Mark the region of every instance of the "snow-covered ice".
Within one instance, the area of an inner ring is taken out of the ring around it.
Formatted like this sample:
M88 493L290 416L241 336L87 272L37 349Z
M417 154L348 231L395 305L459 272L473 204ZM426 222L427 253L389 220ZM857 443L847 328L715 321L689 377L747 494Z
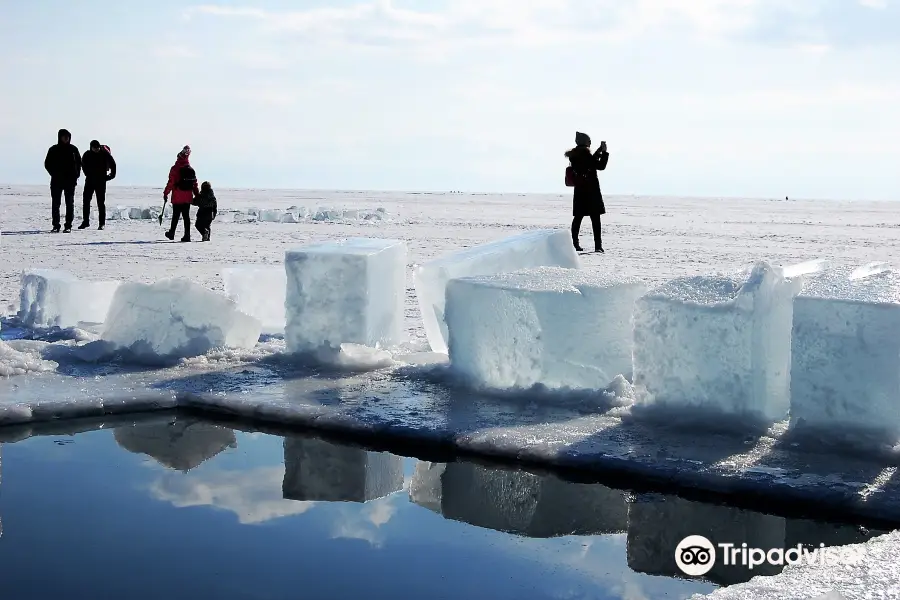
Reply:
M719 589L707 595L694 595L693 600L704 598L711 600L847 600L890 599L900 597L900 565L896 559L900 549L900 531L895 531L864 543L842 547L839 555L820 564L815 561L806 561L785 567L782 573L769 577L758 577L744 583Z
M796 430L815 430L832 431L836 437L864 439L893 445L900 442L900 273L886 270L882 265L868 265L862 269L838 268L811 280L796 299L794 308L791 380L791 426Z
M250 264L225 267L221 270L226 294L235 300L241 311L258 319L262 324L262 332L268 334L283 334L285 327L286 274L284 265L259 265Z
M403 485L403 459L393 454L369 451L358 448L335 444L316 438L285 437L284 443L285 473L283 484L283 498L301 501L366 502L386 496L400 490Z
M580 265L568 230L537 230L523 233L451 253L440 258L422 263L414 270L414 282L427 337L432 350L436 352L448 353L448 333L444 315L447 283L456 278L492 275L542 266L552 266L575 269Z
M409 492L411 501L447 518L494 530L511 532L532 537L550 537L572 535L592 535L624 532L627 527L627 510L624 492L596 484L583 484L567 482L554 476L541 476L523 471L492 469L468 462L434 463L419 461L416 466Z
M287 280L285 341L290 353L311 353L328 348L337 348L344 342L377 348L392 346L403 342L404 297L406 288L407 244L404 240L354 238L310 245L286 251L285 262Z
M684 277L675 279L651 291L636 302L634 321L634 379L637 402L641 408L664 409L667 416L700 417L706 413L768 424L787 417L790 401L791 327L793 301L805 278L784 278L780 268L761 261L750 269L729 275Z
M214 348L254 348L262 331L260 321L239 311L234 301L222 295L206 289L188 280L179 278L145 284L132 282L124 283L116 290L101 337L101 343L112 349L123 350L134 359L144 362L154 362L202 355Z
M23 272L21 278L20 303L18 316L21 322L31 327L74 327L82 323L103 323L106 318L113 296L119 286L120 281L94 281L80 280L69 272L53 269L31 269Z
M0 377L20 376L29 373L52 372L58 367L57 363L43 360L38 356L28 353L19 351L13 348L5 342L0 341Z
M502 389L527 388L538 385L551 389L603 390L619 375L632 376L632 318L635 300L645 292L648 286L631 275L608 272L594 272L556 267L540 267L504 274L452 279L447 283L445 316L449 337L449 352L452 368L479 386Z

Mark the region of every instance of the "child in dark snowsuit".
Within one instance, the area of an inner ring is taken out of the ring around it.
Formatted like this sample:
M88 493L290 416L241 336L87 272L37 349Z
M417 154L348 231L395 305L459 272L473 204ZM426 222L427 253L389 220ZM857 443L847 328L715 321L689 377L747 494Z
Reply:
M202 234L202 241L210 241L211 232L210 227L217 214L217 201L211 185L208 181L204 181L201 186L199 194L195 199L195 205L199 207L196 217L195 227Z

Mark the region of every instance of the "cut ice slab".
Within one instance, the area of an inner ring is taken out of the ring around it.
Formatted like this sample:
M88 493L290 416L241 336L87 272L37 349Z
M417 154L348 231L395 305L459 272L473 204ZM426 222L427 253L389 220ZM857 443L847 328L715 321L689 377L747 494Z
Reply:
M581 484L564 481L554 476L542 476L518 470L493 470L471 463L456 462L445 464L419 461L416 466L409 488L409 495L412 502L450 519L489 529L539 538L573 535L593 535L624 532L627 528L627 508L624 492L608 488L599 484Z
M241 312L233 300L204 288L186 279L169 279L150 284L125 282L118 288L113 299L100 341L107 349L124 351L130 357L141 362L157 362L203 355L212 348L227 347L248 349L254 347L260 337L261 325L259 320Z
M374 452L352 447L333 444L320 439L307 437L301 438L286 437L284 441L285 473L283 483L283 498L301 501L355 502L366 502L381 498L400 490L403 485L403 458L388 453Z
M831 439L854 438L892 445L900 442L900 298L900 273L885 270L876 264L857 269L842 267L810 281L794 303L791 381L791 427L795 430L811 429L826 432Z
M444 315L447 283L456 278L492 275L543 266L551 266L576 269L581 265L573 245L570 232L566 230L537 230L520 234L453 253L421 264L414 270L414 283L423 319L425 331L432 351L448 354L448 333Z
M689 420L720 416L733 417L740 423L757 426L785 419L788 411L789 399L793 300L803 286L804 277L786 278L780 268L761 262L752 268L734 275L685 277L674 279L637 300L634 320L634 378L638 415L644 408L663 409L672 418Z
M392 346L403 342L404 303L406 288L407 245L402 240L356 238L346 240L321 243L287 251L285 261L287 279L285 340L288 352L297 354L315 352L328 348L337 348L342 344L356 344L377 348Z
M249 264L222 268L222 277L226 294L234 300L241 311L258 319L262 324L262 332L266 334L283 334L285 327L286 274L284 265L258 265Z
M476 385L494 389L528 388L538 385L551 389L588 390L605 390L617 375L632 376L632 318L635 300L648 290L642 281L632 276L553 267L540 267L503 274L450 280L447 286L445 318L449 334L449 353L452 369Z
M101 323L105 321L113 296L120 285L120 281L90 281L80 280L66 271L47 269L33 269L22 273L21 279L19 319L26 325L32 327L58 327L62 328L75 327L80 323Z

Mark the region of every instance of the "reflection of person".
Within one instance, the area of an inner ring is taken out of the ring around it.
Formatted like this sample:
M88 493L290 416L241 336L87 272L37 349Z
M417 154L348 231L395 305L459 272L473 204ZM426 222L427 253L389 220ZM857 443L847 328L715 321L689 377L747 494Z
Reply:
M90 208L92 196L96 193L98 213L99 231L105 228L105 198L107 181L114 179L116 175L116 162L106 148L101 146L98 140L91 140L90 149L83 154L81 162L85 178L83 194L83 220L78 229L84 229L90 226Z
M583 218L587 215L591 219L595 248L595 252L603 252L601 232L601 215L606 213L599 182L597 172L606 168L609 157L605 141L602 141L597 151L592 154L590 150L591 140L587 134L576 132L575 140L576 146L565 153L574 172L575 178L573 197L573 220L571 228L573 243L577 251L582 251L578 239Z
M74 215L74 195L78 180L81 174L81 158L78 148L71 143L71 133L65 129L59 129L58 134L58 143L49 148L44 163L45 168L51 178L50 184L52 207L52 232L57 234L60 230L60 205L64 194L66 210L64 233L70 233Z
M193 198L200 193L195 171L191 166L189 159L191 152L190 146L186 145L178 154L174 165L170 168L168 182L163 193L164 203L168 200L168 196L171 191L172 197L171 203L173 211L171 227L165 234L168 239L173 240L178 226L179 219L183 219L185 232L180 241L185 242L190 242L190 210Z
M114 429L113 434L116 441L121 447L131 452L149 455L166 467L183 471L188 471L230 447L236 447L236 437L232 429L195 421L176 420L170 423L150 423L125 426Z

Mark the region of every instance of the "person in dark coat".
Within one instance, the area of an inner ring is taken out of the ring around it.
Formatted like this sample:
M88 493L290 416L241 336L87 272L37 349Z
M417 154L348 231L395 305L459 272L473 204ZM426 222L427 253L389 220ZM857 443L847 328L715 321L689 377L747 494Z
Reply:
M573 220L571 228L573 243L577 251L582 251L579 241L579 234L582 221L585 216L590 217L594 236L595 252L603 252L601 232L601 215L605 214L605 207L599 183L597 172L606 169L609 157L605 142L601 142L600 148L592 154L590 150L591 142L589 135L580 132L576 132L575 140L576 146L565 153L574 172L575 180L573 195Z
M201 184L199 196L195 198L194 202L198 209L195 221L195 227L200 233L204 242L210 241L212 221L217 217L217 202L216 197L209 181L205 181Z
M51 178L50 185L52 208L52 232L57 234L60 230L60 205L64 194L66 210L64 233L70 233L74 216L74 201L75 189L81 174L81 156L77 147L71 144L71 133L65 129L59 129L58 134L58 143L49 148L44 163L45 168Z
M90 226L90 208L92 196L96 193L97 201L99 230L103 230L105 225L105 197L107 181L114 179L116 175L116 163L110 153L96 140L91 140L90 145L90 150L84 153L82 157L82 167L85 177L83 196L83 220L78 229L84 229Z

